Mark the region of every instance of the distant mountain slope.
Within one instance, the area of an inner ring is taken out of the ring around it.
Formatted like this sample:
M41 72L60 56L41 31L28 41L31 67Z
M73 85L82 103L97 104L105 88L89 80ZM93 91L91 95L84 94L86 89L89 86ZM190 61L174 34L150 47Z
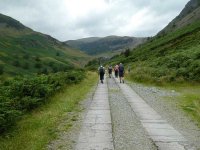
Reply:
M159 34L163 34L169 32L174 31L192 23L196 21L200 20L200 0L190 0L186 5L185 7L178 16L169 23L164 29L159 32Z
M103 53L113 51L121 50L125 48L133 48L142 43L146 41L146 38L126 37L128 36L126 36L122 37L118 36L110 36L106 37L102 37L104 38L96 37L87 38L76 40L70 40L65 43L71 46L79 49L87 53L87 54L94 55Z
M18 21L13 19L10 17L6 16L2 14L0 14L0 26L3 27L7 27L14 28L20 30L29 29L26 27Z
M125 64L125 68L128 64L132 66L132 71L131 78L137 81L141 82L145 82L147 81L160 83L167 82L182 82L184 81L191 82L191 81L200 83L200 21L192 23L192 24L179 29L173 32L170 32L162 36L157 36L150 39L144 44L136 48L127 56L123 54L118 56L113 57L109 64L116 64L121 62Z
M107 63L113 65L118 64L121 62L125 65L125 69L129 65L131 66L131 70L130 79L134 80L138 82L152 82L160 84L167 82L179 82L200 83L200 19L195 19L199 15L198 11L199 11L199 0L191 0L186 6L177 18L176 18L171 22L178 24L182 21L186 19L187 20L186 24L182 24L182 25L178 27L173 29L169 26L164 29L166 33L160 34L148 39L145 43L135 48L128 54L124 53L115 56ZM87 65L89 69L95 62L94 60L92 64L90 61ZM95 63L98 64L98 59ZM187 19L188 17L193 19Z
M29 74L36 73L40 73L55 72L68 69L75 66L79 66L88 60L89 56L80 51L70 47L66 44L59 41L51 37L51 36L36 32L26 27L18 21L11 18L0 13L0 74L7 76Z

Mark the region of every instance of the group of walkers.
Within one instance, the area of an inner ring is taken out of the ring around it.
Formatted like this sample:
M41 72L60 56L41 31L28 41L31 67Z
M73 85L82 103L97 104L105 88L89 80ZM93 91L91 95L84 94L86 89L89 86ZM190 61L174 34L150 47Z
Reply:
M115 78L118 78L119 76L120 82L120 83L124 83L124 77L125 71L124 66L121 62L118 66L118 64L114 66L114 68L110 65L108 68L108 74L110 79L112 75L112 72L114 71ZM101 65L98 70L99 72L100 79L101 83L103 83L105 71L105 68ZM128 72L130 68L131 67L128 67Z

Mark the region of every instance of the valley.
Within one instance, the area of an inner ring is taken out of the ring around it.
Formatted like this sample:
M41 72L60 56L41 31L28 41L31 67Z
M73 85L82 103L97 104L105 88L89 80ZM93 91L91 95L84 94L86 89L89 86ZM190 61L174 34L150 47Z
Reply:
M200 149L200 54L200 0L190 0L182 10L180 14L154 36L145 37L133 36L119 36L106 33L112 36L95 36L73 40L67 40L61 41L49 35L38 32L23 24L15 19L0 13L0 150L38 150L42 149L55 150L88 150L92 149L99 150L107 149L118 150L175 150L179 149L186 150L196 150ZM108 74L108 65L113 67L121 62L124 66L125 83L121 83L118 78L114 77L114 69L110 78ZM99 80L99 73L98 69L100 65L104 66L105 72L103 84ZM78 22L73 25L78 27ZM82 33L87 31L81 29Z

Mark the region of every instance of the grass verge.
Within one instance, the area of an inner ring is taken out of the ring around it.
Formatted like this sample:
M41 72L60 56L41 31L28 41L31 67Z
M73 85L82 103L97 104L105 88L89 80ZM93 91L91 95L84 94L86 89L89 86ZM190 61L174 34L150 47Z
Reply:
M46 145L52 140L56 138L57 134L57 128L62 119L66 117L66 112L78 112L79 102L85 98L88 92L89 92L96 82L97 78L96 74L89 72L86 79L79 84L68 87L64 89L59 93L52 97L48 104L45 105L24 116L22 120L18 123L16 127L6 135L0 137L0 149L5 150L38 150L45 149ZM73 120L67 125L66 130L70 128L70 127L73 122Z
M179 104L184 111L191 116L191 117L197 124L200 128L200 85L197 85L185 84L181 86L179 85L174 86L174 87L180 94L180 95L177 100L178 100Z
M127 74L126 77L127 80L133 82L135 82L143 84L147 86L154 86L161 87L165 89L169 89L174 90L180 94L176 99L177 102L181 109L182 109L196 122L199 127L200 127L200 84L181 82L183 83L168 83L164 82L160 83L154 82L150 82L149 80L140 82L138 82L132 78L130 74Z

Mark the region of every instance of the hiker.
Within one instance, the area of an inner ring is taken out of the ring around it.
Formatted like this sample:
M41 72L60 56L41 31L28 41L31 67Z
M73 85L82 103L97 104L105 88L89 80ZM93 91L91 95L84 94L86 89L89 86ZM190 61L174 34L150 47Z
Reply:
M115 78L118 78L119 68L119 66L117 64L114 68L115 76Z
M122 83L123 82L124 84L124 73L125 73L123 64L121 63L120 62L119 69L119 73L120 83Z
M109 78L111 78L112 72L112 68L111 64L108 68Z
M99 72L100 80L103 85L103 83L105 71L104 67L101 65L98 70Z

